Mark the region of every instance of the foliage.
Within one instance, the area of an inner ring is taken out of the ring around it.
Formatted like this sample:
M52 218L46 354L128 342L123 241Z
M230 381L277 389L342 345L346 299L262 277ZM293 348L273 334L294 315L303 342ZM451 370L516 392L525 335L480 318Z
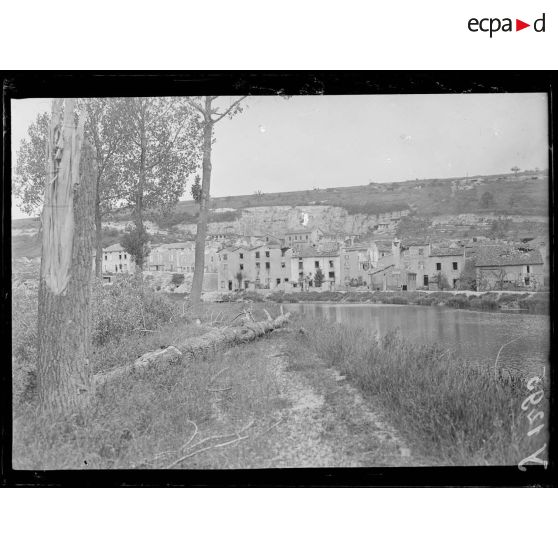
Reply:
M193 183L191 187L191 195L195 202L199 204L201 201L201 196L202 190L200 176L196 175Z
M50 115L46 112L38 115L35 121L28 128L28 137L21 140L18 152L14 176L14 193L21 201L19 207L28 215L38 211L42 203L45 186L46 164L46 146L50 122Z
M235 274L235 278L237 282L239 290L240 289L242 289L242 283L244 276L242 272L240 271L239 271Z
M439 290L445 290L450 289L450 285L446 275L441 272L438 272L436 276L437 285Z
M550 314L550 298L548 293L537 293L529 297L523 298L518 300L518 306L522 309L534 314Z
M117 206L121 196L123 155L127 149L128 137L123 106L123 99L115 98L92 98L79 100L78 107L86 112L85 133L93 148L96 160L99 213L105 214ZM46 161L46 146L51 116L46 112L38 115L35 121L28 127L28 137L22 140L18 151L15 178L15 193L21 200L20 208L28 214L38 211L42 205L45 185Z
M323 282L325 278L321 268L318 268L315 273L314 278L314 285L317 287L321 287Z
M459 279L459 283L460 289L467 290L476 290L476 273L475 262L472 258L467 258L461 272Z
M143 226L138 229L136 225L128 225L125 232L122 236L120 242L125 251L129 253L133 262L143 261L147 258L150 252L149 242L150 236Z
M130 206L135 207L139 196L141 196L142 209L167 209L174 206L183 193L187 178L197 168L199 161L200 126L191 109L182 99L175 97L132 97L125 100L124 112L127 117L131 142L124 160L123 169L124 196Z
M103 285L100 281L96 281L93 292L93 342L99 345L105 344L110 340L118 340L123 336L134 331L153 330L158 326L171 320L176 313L176 307L164 294L151 291L145 287L137 276L123 275L115 276L114 283Z
M29 398L36 387L36 377L37 345L38 341L37 334L37 298L38 294L36 286L31 288L24 285L17 285L12 290L12 362L13 394L15 402Z
M185 279L185 278L184 274L176 273L174 273L171 279L171 283L178 287L179 286L184 283Z

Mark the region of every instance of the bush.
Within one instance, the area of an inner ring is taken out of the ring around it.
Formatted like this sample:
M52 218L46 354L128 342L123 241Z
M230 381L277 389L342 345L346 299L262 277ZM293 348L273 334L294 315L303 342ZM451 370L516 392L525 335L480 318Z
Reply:
M163 294L149 290L134 276L123 275L115 277L114 283L103 286L99 280L94 283L92 302L93 318L93 342L102 345L110 339L118 339L127 333L144 330L152 330L161 324L170 321L176 311L175 305Z
M31 396L35 389L36 385L37 337L37 289L21 286L13 289L12 294L12 362L13 394L14 403L27 399Z
M469 303L471 309L482 310L498 310L498 304L494 298L484 297L477 297L471 299Z
M401 304L405 305L408 304L408 300L406 298L399 296L395 296L393 297L387 301L388 303L393 304Z
M549 314L550 310L550 302L548 294L536 294L530 297L522 299L518 301L519 308L526 310L530 313L537 314Z
M470 308L470 302L467 297L468 296L462 295L456 295L449 299L444 303L449 307L461 309Z
M185 279L185 278L184 274L176 273L174 273L171 279L171 283L178 287L179 286L184 283Z

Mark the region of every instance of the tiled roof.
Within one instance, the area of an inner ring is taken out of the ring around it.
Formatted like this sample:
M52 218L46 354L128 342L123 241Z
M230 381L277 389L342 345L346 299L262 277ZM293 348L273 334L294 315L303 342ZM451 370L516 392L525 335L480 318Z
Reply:
M340 255L338 249L332 250L317 250L316 248L309 246L304 246L298 249L293 253L293 257L332 257Z
M339 247L338 243L336 242L322 242L319 248L320 253L321 252L329 252L338 251Z
M193 247L194 242L176 242L178 243L173 243L163 244L159 247L162 249L178 249L189 248Z
M389 265L388 265L379 269L375 269L375 270L369 272L369 275L373 275L380 272L384 271L390 268L395 266L395 264L391 264Z
M285 232L281 237L284 237L289 235L308 234L310 235L313 231L310 229L299 229L295 230L290 230Z
M402 240L401 243L404 246L426 246L430 243L429 240L425 239L405 239L407 240Z
M430 255L431 257L454 256L462 256L464 252L463 248L438 247L432 249Z
M484 266L528 265L543 264L542 255L537 251L528 251L528 252L516 250L509 247L501 246L493 246L491 247L486 247L479 251L475 264L477 267Z
M362 251L369 250L370 246L366 244L354 244L351 246L345 247L345 251Z
M114 244L108 247L103 249L104 252L121 252L125 251L121 244L117 243L118 244Z

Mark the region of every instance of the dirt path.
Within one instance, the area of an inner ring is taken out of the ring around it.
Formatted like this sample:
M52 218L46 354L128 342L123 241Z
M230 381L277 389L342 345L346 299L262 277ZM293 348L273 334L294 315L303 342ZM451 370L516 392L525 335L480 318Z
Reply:
M420 464L414 459L405 443L398 435L347 380L334 369L326 368L318 358L305 356L304 363L293 365L292 355L287 355L287 342L278 336L261 345L262 350L266 352L266 367L274 373L282 396L289 403L277 413L279 423L268 433L266 457L259 465L265 467L349 467L408 466Z

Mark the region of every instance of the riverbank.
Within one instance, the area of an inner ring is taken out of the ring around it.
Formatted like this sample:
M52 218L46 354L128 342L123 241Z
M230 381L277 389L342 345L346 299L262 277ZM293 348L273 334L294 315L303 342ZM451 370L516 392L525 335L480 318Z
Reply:
M315 292L274 292L267 296L265 300L281 303L310 303L323 302L349 304L402 304L432 306L437 305L461 309L496 311L516 311L534 314L549 314L550 300L549 293L543 292L529 293L510 292L500 291L479 292L417 291L353 291L349 292L333 291ZM241 295L237 298L256 297L249 294ZM258 300L264 300L260 295Z
M13 439L13 467L24 469L149 468L204 468L329 467L515 464L539 448L542 435L530 437L526 434L529 424L520 407L528 392L521 378L511 376L493 362L473 365L457 358L448 349L435 345L414 345L392 334L374 338L367 330L295 316L290 327L202 359L162 365L122 377L105 386L86 409L73 416L46 420L38 411L30 385L14 408ZM167 297L174 305L170 323L151 324L152 314L139 315L142 330L133 329L95 346L93 369L129 362L147 350L175 343L177 339L200 336L214 327L233 323L243 310L251 311L256 320L265 318L265 309L274 317L281 311L277 302L204 303L199 316L181 315L183 298ZM144 310L161 311L165 295L156 295L152 300L146 297ZM115 333L120 323L102 322ZM119 298L121 305L128 292L123 285ZM118 315L132 316L124 305ZM547 417L545 402L540 405Z
M46 420L39 415L30 401L20 409L14 419L13 457L15 468L43 469L150 468L216 469L406 466L433 464L418 456L412 455L407 444L376 409L334 369L327 367L317 355L308 351L298 356L298 340L305 338L299 329L278 330L254 342L234 347L206 358L160 366L151 370L141 370L105 385L88 407L75 416Z
M309 352L320 355L326 366L336 368L375 407L382 410L387 419L408 443L412 454L442 465L514 465L543 446L542 438L547 438L547 430L539 436L528 437L530 423L520 407L529 394L524 377L510 374L495 362L473 363L460 358L446 347L434 344L422 345L409 343L395 332L376 338L367 330L331 322L300 318L298 325L305 334L296 341L294 353L299 359ZM548 417L548 382L542 392L547 395L540 403L540 410Z

